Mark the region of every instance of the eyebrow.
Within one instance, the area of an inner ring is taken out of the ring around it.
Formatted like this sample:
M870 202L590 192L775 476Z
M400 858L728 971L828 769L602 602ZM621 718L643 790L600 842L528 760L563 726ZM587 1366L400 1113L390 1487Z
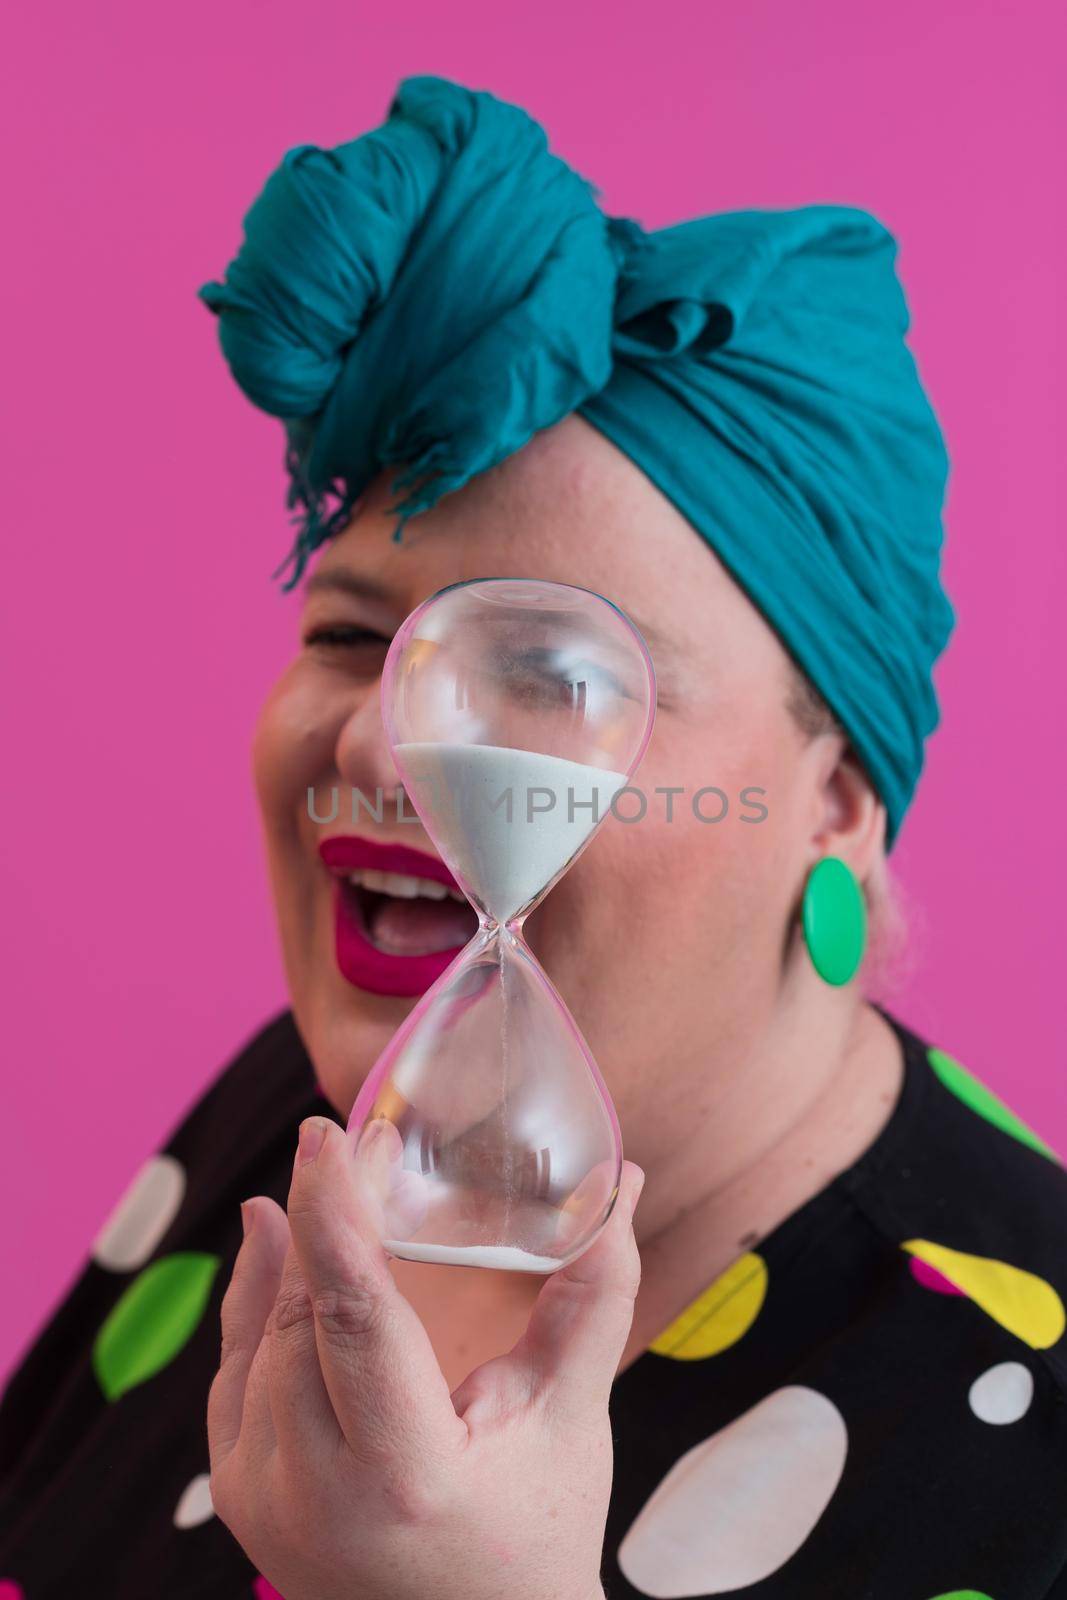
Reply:
M315 571L306 582L303 589L304 596L319 592L332 591L346 593L356 598L392 601L395 597L384 583L370 576L362 576L343 568L335 570Z
M666 653L671 647L671 641L656 628L648 623L642 622L640 618L631 613L627 613L629 619L644 639L649 648L660 649Z
M630 620L643 638L657 669L661 667L666 673L678 657L678 649L673 639L651 625L644 623L633 613L627 613Z
M360 575L346 568L318 570L311 574L303 587L305 597L320 592L341 592L359 599L382 601L388 604L395 604L395 595L386 584L371 576ZM668 671L677 654L676 647L670 638L630 613L626 613L644 639L657 665Z

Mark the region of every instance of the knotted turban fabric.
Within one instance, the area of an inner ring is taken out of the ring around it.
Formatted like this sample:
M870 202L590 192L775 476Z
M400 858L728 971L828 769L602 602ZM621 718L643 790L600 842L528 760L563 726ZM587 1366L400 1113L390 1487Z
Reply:
M924 741L939 719L931 672L955 621L939 579L946 449L905 340L909 313L895 269L895 239L865 211L833 205L714 214L655 231L601 211L594 188L549 150L543 129L521 109L439 77L403 80L382 126L332 150L305 144L288 151L245 217L243 241L223 280L199 291L216 316L223 353L246 396L286 424L290 503L298 526L290 588L313 550L345 525L359 496L384 466L396 465L397 539L405 521L520 448L535 433L575 410L629 455L711 545L839 718L886 806L892 843L922 767Z

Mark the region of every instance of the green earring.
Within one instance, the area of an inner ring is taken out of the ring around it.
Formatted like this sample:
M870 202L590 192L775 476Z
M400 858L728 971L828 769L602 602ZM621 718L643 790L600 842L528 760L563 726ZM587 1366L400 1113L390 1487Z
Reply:
M802 925L805 942L815 970L825 982L837 986L847 983L859 968L866 948L867 930L866 905L860 884L849 866L837 856L825 856L818 861L809 874L805 887L802 906Z

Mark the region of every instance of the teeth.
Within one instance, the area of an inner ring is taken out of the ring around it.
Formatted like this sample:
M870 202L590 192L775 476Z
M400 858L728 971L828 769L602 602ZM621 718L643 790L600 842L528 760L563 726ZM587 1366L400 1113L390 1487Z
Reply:
M447 886L434 880L418 879L418 894L436 900L441 900L447 897Z
M375 869L363 869L349 874L348 881L355 886L362 886L375 892L399 898L413 899L423 897L438 901L451 897L465 904L465 897L457 891L438 881L404 874L383 872Z

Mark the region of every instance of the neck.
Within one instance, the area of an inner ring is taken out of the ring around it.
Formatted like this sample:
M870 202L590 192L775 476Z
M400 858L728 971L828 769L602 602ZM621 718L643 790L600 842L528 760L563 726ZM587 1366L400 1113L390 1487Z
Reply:
M689 1128L667 1162L650 1162L635 1225L642 1258L642 1284L631 1338L622 1365L627 1365L738 1255L758 1247L758 1242L862 1154L888 1120L900 1090L904 1062L896 1036L881 1016L850 987L835 990L821 983L800 951L792 950L775 1012L744 1060L710 1087L697 1132ZM627 1151L641 1163L639 1149Z

